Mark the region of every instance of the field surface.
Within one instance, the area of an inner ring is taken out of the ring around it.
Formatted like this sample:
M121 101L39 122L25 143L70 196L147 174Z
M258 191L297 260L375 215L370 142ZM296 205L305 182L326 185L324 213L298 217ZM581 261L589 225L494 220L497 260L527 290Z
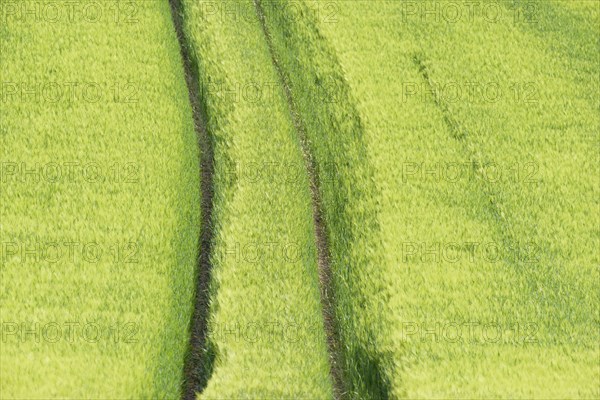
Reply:
M1 303L0 398L170 398L201 399L600 398L600 2L583 0L516 1L274 0L152 0L102 6L103 18L92 23L85 12L63 23L23 12L14 2L4 4L0 32L0 167Z
M183 5L185 26L191 50L195 56L209 134L213 138L215 170L214 233L209 331L201 366L211 378L201 398L326 398L331 396L328 357L320 301L317 259L309 187L299 140L295 135L291 117L265 42L253 3L249 1L235 3L237 11L244 14L209 13L203 3L184 0Z
M481 17L452 19L427 12L444 2L413 8L399 2L339 2L335 22L328 19L324 3L308 2L268 7L279 52L297 96L317 162L335 168L339 182L322 187L332 242L338 314L354 321L342 326L350 391L359 397L459 398L502 397L592 397L598 395L598 304L598 123L597 44L598 30L586 21L599 19L598 8L582 3L550 2L538 5L530 17L525 9L500 8L497 22ZM311 94L318 92L328 94L317 107ZM377 225L367 236L365 220ZM548 33L555 39L549 43L542 38ZM572 49L576 43L579 51L575 58ZM358 233L348 235L353 225Z
M189 340L188 328L192 304L200 215L198 150L176 36L167 2L141 1L135 4L135 14L125 7L117 11L112 3L100 4L97 20L74 18L55 21L35 20L36 15L10 18L0 26L2 100L0 106L2 171L0 213L1 253L0 288L2 339L0 354L1 398L178 398L180 391L184 356Z

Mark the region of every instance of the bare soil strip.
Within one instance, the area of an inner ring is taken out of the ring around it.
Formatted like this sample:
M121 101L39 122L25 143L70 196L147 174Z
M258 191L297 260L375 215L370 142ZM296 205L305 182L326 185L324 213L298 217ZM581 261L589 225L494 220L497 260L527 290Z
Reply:
M289 109L300 143L306 169L308 174L311 194L316 245L317 249L321 299L322 308L330 362L330 369L334 392L334 399L344 398L347 392L342 367L342 355L339 335L335 318L335 299L332 282L332 272L330 264L328 240L327 236L326 223L323 216L322 204L315 165L307 139L304 126L294 102L290 87L277 58L270 33L266 24L264 12L262 7L261 0L254 0L257 15L260 21L273 64L278 74L285 93Z
M184 380L182 390L182 399L187 400L195 400L197 394L205 388L211 372L212 361L207 346L207 330L209 311L209 289L211 277L212 266L210 258L213 238L213 192L214 152L212 142L206 129L204 112L200 100L199 80L197 74L197 62L190 51L183 27L183 13L182 6L179 0L169 0L173 22L179 42L189 96L192 109L195 129L201 154L200 167L201 181L201 211L202 215L198 262L196 273L196 293L194 303L194 309L191 321L190 341L184 367Z

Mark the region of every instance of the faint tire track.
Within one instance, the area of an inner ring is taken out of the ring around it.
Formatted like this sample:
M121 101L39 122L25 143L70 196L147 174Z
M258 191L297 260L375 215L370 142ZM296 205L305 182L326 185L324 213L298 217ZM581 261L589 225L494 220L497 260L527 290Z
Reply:
M291 90L277 58L272 39L266 23L264 11L260 0L254 0L257 15L260 22L271 57L273 65L276 70L285 93L289 110L300 144L309 180L312 204L315 239L317 249L321 300L325 331L327 338L327 344L329 355L331 379L333 384L334 398L339 399L344 398L347 392L342 367L343 363L341 345L335 317L335 297L333 289L329 247L327 233L315 164L307 139L306 132L299 113L295 105Z

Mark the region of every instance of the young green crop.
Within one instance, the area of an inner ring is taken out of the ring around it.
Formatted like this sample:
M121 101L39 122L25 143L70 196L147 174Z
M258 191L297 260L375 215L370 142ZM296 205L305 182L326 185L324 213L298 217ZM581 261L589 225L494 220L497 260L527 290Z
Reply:
M382 340L389 336L383 333L391 327L386 314L380 311L389 299L385 285L385 271L379 268L381 250L377 248L380 228L376 215L374 172L366 151L364 126L346 83L346 78L336 59L334 51L322 39L316 23L318 11L312 10L301 3L294 3L263 1L262 6L273 41L276 56L282 67L306 132L308 143L315 161L330 247L337 320L342 345L348 390L356 396L379 398L385 397L386 377L379 372L383 369L393 369L393 358L389 353L389 345Z
M191 313L200 222L198 149L178 45L167 2L31 2L2 2L0 30L0 137L1 198L0 205L0 323L2 331L0 350L0 398L179 398L184 356L189 341L188 328Z
M0 3L0 199L0 397L176 398L181 395L184 355L189 340L199 229L214 229L208 339L201 350L201 398L332 398L333 392L321 304L310 187L301 142L304 132L310 160L314 163L329 247L336 318L347 398L598 398L600 321L598 135L600 5L591 1L512 2L245 0L237 2L181 0L185 34L201 90L200 99L214 150L214 226L201 226L198 146L168 1L55 3L9 1ZM264 13L269 39L264 36L259 14Z
M517 272L515 282L522 300L508 310L535 327L534 344L504 356L501 360L505 363L518 362L532 373L520 374L511 369L494 375L494 386L489 385L490 393L526 397L593 397L599 394L599 333L596 328L600 301L598 265L598 210L600 194L597 132L600 127L597 74L599 62L598 36L600 23L600 7L587 7L585 14L573 11L588 2L554 2L537 2L529 14L504 4L503 14L517 16L508 22L492 24L480 18L468 23L456 23L442 34L438 24L414 25L410 26L421 39L422 57L434 86L442 88L452 85L466 88L466 83L475 81L493 90L479 92L461 101L446 100L447 110L460 125L464 136L461 140L468 149L471 161L490 166L485 190L495 211L500 241L513 245L510 265ZM473 366L472 379L482 375L479 362L470 361ZM451 55L452 47L444 43L462 43L461 52ZM476 393L477 387L468 387L469 393Z
M280 2L264 6L270 29L308 135L321 174L335 173L337 182L320 184L330 239L341 335L345 349L347 378L352 398L416 397L589 397L598 395L598 320L597 228L597 155L592 150L598 141L591 135L598 130L597 103L597 35L591 28L598 17L597 7L580 11L574 4L549 3L531 11L500 5L499 20L490 21L490 15L450 14L445 2L335 2L334 17L327 12L328 2ZM524 23L537 16L537 26Z
M331 398L332 388L320 300L316 250L309 184L299 143L252 1L230 2L183 0L185 27L191 51L197 60L202 102L207 116L207 128L214 142L215 182L213 263L209 331L202 368L209 381L200 398Z

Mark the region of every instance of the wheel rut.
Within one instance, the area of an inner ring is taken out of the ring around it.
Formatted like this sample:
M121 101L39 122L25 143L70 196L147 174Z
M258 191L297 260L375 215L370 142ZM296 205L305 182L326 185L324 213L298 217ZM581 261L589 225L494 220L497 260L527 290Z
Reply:
M197 394L205 388L212 371L212 363L213 359L207 342L209 309L209 291L212 268L211 258L214 233L213 223L214 173L214 151L212 141L206 127L206 117L200 99L200 87L197 69L198 62L190 49L190 45L184 32L183 7L180 0L169 0L172 18L178 39L193 116L194 126L198 139L198 144L201 152L200 167L201 203L201 230L199 240L199 253L196 272L196 290L191 323L190 340L184 367L184 378L182 390L182 400L195 400Z
M341 366L343 365L342 352L338 329L335 318L335 298L332 281L333 281L327 232L315 163L308 141L304 125L298 111L288 82L277 57L272 38L267 25L263 8L260 0L253 0L258 18L260 22L271 57L273 65L276 70L285 94L289 110L300 144L309 181L312 205L315 239L317 250L320 286L321 301L330 365L330 372L333 385L334 399L340 399L345 398L347 393L343 371Z

